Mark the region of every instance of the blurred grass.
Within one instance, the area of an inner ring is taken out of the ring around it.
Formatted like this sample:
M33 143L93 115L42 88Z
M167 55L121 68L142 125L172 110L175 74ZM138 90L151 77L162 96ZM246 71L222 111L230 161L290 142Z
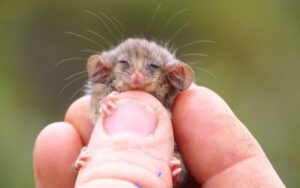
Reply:
M85 70L85 62L81 61L65 63L56 67L55 63L66 57L88 57L89 54L80 52L81 49L89 48L101 51L98 47L88 42L65 34L66 30L89 36L95 40L100 40L84 31L88 28L102 34L110 40L114 40L110 34L96 18L84 13L84 9L96 12L103 12L120 20L125 25L127 37L134 36L144 36L148 38L166 41L182 26L187 22L191 24L177 36L173 42L175 47L190 41L201 40L214 40L216 44L199 44L188 47L177 53L208 53L209 57L195 57L182 59L188 62L204 61L193 65L197 75L197 83L211 88L221 95L230 105L237 115L247 126L261 144L280 176L288 187L300 187L300 153L299 149L300 119L300 89L299 85L300 55L300 20L299 1L292 0L236 1L172 1L168 0L158 1L145 0L111 1L43 1L30 0L28 1L0 1L0 103L2 107L0 114L0 146L1 150L0 161L0 187L33 187L32 159L32 150L35 138L41 129L46 125L54 121L62 120L64 113L71 101L69 100L74 92L84 84L84 80L73 83L60 97L58 93L65 84L64 78L76 72ZM164 24L175 12L188 7L189 11L178 16L168 26L161 36L159 34ZM149 31L147 31L148 24L159 2L163 3ZM203 67L216 75L217 79L202 70Z

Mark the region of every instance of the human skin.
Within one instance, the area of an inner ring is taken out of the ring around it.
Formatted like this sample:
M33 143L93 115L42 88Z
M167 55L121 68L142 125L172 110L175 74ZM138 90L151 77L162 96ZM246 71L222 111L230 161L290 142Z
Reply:
M172 113L172 120L175 139L179 146L185 162L188 169L195 180L190 182L186 187L203 187L207 188L224 187L267 187L278 188L285 187L258 143L248 130L237 118L226 103L214 92L204 87L194 86L177 96ZM36 140L33 157L36 187L44 187L69 188L74 187L76 180L78 186L82 181L83 184L95 179L95 174L88 172L91 166L102 166L95 162L91 162L77 174L71 167L78 156L81 148L92 141L96 147L102 144L100 136L94 128L89 118L89 97L85 96L72 104L66 114L65 121L51 124L43 129ZM141 140L146 140L149 134L158 135L152 142L141 141L138 148L146 148L144 153L149 153L149 156L133 155L129 152L121 153L134 161L145 161L138 164L142 167L149 170L147 164L159 170L163 173L164 178L157 178L154 173L146 176L150 178L140 178L140 173L133 168L126 169L131 172L132 176L119 178L110 178L103 181L92 181L89 187L96 187L100 185L92 184L100 182L102 187L134 187L132 182L137 182L145 187L154 187L160 183L164 187L170 187L170 176L166 163L172 149L172 128L163 108L151 96L144 94L137 94L140 100L157 108L159 112L154 117L150 114L142 118L149 119L143 123L137 122L147 127L143 135L138 130L125 136L137 138L139 135ZM121 95L121 99L135 98L137 93L130 93ZM125 148L131 149L132 144L119 142ZM114 152L109 152L104 155L108 158L115 156ZM97 161L98 154L93 156L91 161ZM153 126L156 118L159 119L157 125ZM95 127L103 125L100 120ZM116 142L112 147L119 147ZM160 163L157 159L165 159ZM112 111L112 120L115 115ZM119 169L124 169L121 164ZM141 113L138 109L135 113ZM116 121L120 117L116 115ZM165 131L161 125L165 125ZM153 151L153 147L158 148Z

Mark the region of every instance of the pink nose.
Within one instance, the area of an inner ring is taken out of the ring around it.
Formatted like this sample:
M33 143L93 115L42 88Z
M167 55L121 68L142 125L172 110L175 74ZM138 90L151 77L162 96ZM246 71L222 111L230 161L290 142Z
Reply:
M144 80L144 76L140 73L133 73L131 76L131 83L134 84L142 84Z

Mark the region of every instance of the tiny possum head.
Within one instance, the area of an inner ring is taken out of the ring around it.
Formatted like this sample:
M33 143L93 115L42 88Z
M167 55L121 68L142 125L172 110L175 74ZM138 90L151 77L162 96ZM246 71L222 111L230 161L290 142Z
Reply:
M154 42L150 42L144 39L128 39L109 51L105 51L98 55L92 55L88 61L87 68L89 76L89 80L92 85L103 84L115 91L121 92L129 90L141 90L152 94L161 100L172 91L182 91L188 88L191 84L194 78L193 70L186 64L177 59L165 48Z

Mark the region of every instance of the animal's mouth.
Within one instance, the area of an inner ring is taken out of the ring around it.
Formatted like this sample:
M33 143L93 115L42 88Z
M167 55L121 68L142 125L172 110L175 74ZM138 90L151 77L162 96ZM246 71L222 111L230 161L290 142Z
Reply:
M145 89L145 85L143 84L135 84L131 83L130 85L130 89L133 90L144 90Z

